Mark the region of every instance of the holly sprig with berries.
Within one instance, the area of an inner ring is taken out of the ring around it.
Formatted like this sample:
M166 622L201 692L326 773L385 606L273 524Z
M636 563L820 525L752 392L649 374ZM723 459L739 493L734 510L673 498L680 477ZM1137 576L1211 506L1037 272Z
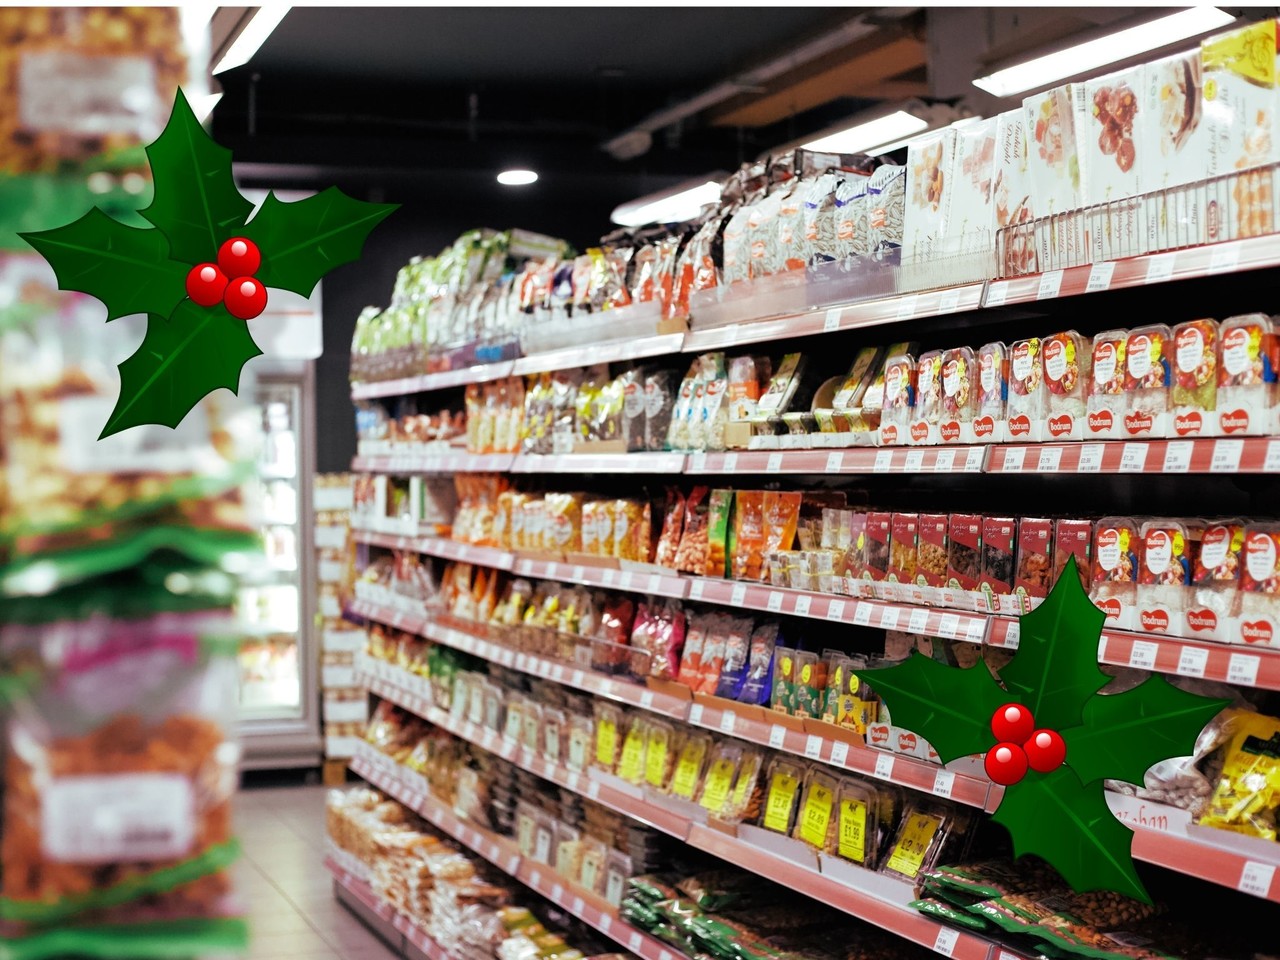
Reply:
M262 354L246 323L264 313L270 287L309 297L322 277L338 266L358 260L369 233L398 206L357 201L333 187L306 199L285 203L271 192L258 210L234 185L230 152L207 136L180 89L166 128L146 150L154 183L154 200L140 213L152 226L133 228L94 207L78 220L56 229L20 235L52 266L61 289L97 297L107 308L107 321L134 314L146 314L148 328L138 351L120 364L120 395L99 439L145 423L176 427L203 397L221 387L237 392L244 363Z
M1132 690L1111 695L1099 692L1114 679L1098 669L1097 655L1105 614L1088 599L1072 557L1043 604L1021 618L1018 652L997 674L983 661L967 669L951 667L915 652L900 664L858 673L887 705L893 723L928 740L944 764L961 757L984 754L986 774L1004 791L992 818L1010 832L1015 858L1034 853L1052 865L1076 891L1111 890L1150 903L1150 897L1136 872L1131 853L1132 831L1111 812L1104 793L1105 779L1141 784L1148 768L1168 758L1190 755L1204 726L1230 703L1182 691L1154 673Z

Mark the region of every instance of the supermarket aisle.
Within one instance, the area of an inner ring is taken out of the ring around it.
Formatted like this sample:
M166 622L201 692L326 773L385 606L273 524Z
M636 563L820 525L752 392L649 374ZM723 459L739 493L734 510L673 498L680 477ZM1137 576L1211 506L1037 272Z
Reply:
M389 960L396 955L333 898L331 876L323 866L325 787L275 787L242 790L238 796L237 824L245 854L238 877L241 892L249 905L251 937L250 960Z

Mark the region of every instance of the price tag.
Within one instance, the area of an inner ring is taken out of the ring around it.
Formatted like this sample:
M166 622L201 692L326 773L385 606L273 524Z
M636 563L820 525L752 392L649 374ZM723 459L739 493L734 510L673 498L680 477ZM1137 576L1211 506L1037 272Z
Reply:
M956 638L959 632L960 618L954 614L945 614L941 616L938 629L938 635L943 638L952 639Z
M994 281L989 283L984 302L984 306L989 307L1000 306L1006 303L1008 291L1008 281Z
M743 583L736 583L732 590L730 602L732 606L742 606L746 597L746 585Z
M1083 444L1080 448L1080 454L1077 471L1081 473L1100 472L1102 468L1103 458L1105 447L1101 444Z
M840 320L842 312L842 308L832 308L826 311L823 328L824 333L832 332L839 329Z
M1146 443L1124 443L1120 467L1120 473L1132 473L1143 472L1146 466L1147 452L1149 448Z
M1092 265L1085 292L1102 292L1109 289L1113 278L1115 267L1114 261L1103 261Z
M936 457L933 469L935 473L948 473L953 470L955 461L956 451L952 449L943 449L938 451Z
M725 453L723 460L723 471L729 473L737 471L738 453Z
M549 579L556 579L558 575L558 564L555 562L551 562L547 564L546 573L546 577Z
M908 622L908 632L915 634L923 633L926 629L929 615L927 610L920 608L912 609Z
M978 618L969 618L966 625L966 639L972 642L982 642L986 634L986 621Z
M641 695L639 703L641 708L647 710L652 710L654 703L654 692L651 690L646 690Z
M1026 449L1021 447L1011 447L1005 449L1004 453L1003 468L1003 472L1008 473L1022 473L1025 459Z
M767 459L766 466L766 472L773 473L779 472L783 463L783 454L780 452L770 453Z
M575 897L572 904L572 913L580 917L585 908L585 903L582 897Z
M1238 890L1259 897L1268 898L1275 871L1275 866L1247 860L1244 865L1241 878L1237 886Z
M838 740L833 742L831 752L830 762L835 765L842 766L846 763L849 748L847 743Z
M617 574L615 570L611 569L604 569L602 577L603 585L607 587L613 586L615 582Z
M598 782L594 781L589 781L587 792L589 798L593 800L598 799L600 787Z
M811 608L811 597L806 594L802 594L796 597L794 613L798 616L808 616Z
M951 928L941 928L938 933L934 946L934 951L944 956L951 957L958 942L958 931Z
M563 683L565 674L564 667L560 665L555 665L551 670L551 679L558 683Z
M1178 674L1186 676L1200 678L1204 678L1208 656L1208 651L1202 648L1185 647L1181 652L1177 669Z
M1042 273L1037 291L1037 300L1050 299L1058 297L1061 287L1063 276L1063 270L1053 270Z
M809 735L807 738L804 753L806 757L816 760L820 758L823 742L823 737L815 735Z
M1146 641L1133 641L1129 661L1130 666L1137 668L1152 670L1155 666L1158 649L1157 644Z
M771 612L779 612L782 607L784 596L780 591L771 591L767 601L767 610Z
M939 303L939 313L944 314L956 312L959 307L960 294L959 290L951 289L942 293Z
M933 795L947 799L951 798L955 778L955 774L949 771L944 770L940 770L936 773L932 791Z
M921 471L923 463L924 451L917 448L908 451L906 455L904 467L905 472L912 473L916 473Z
M901 609L894 607L882 608L880 619L880 628L887 630L896 630L899 626L901 614Z
M1240 252L1238 244L1232 243L1213 245L1211 255L1209 270L1210 274L1234 271L1238 268Z
M1063 451L1061 446L1047 446L1040 451L1038 460L1037 471L1043 473L1056 473L1060 465Z
M704 589L704 582L700 579L694 579L690 586L690 599L697 600L702 600Z
M888 449L882 449L877 452L873 468L873 472L878 473L885 473L889 472L892 466L893 458L893 451Z
M537 888L539 886L542 878L539 870L533 870L530 875L530 886Z
M707 458L705 453L696 453L691 456L690 471L694 473L700 473L705 472Z
M781 749L785 742L787 730L783 725L771 725L769 740L769 746L774 749Z
M647 591L652 594L657 594L661 590L662 580L661 576L656 574L649 575L647 586Z
M519 866L519 857L516 855L512 855L507 862L506 872L514 876L518 870Z
M1256 684L1260 662L1260 658L1252 654L1230 654L1227 675L1228 682L1252 686Z
M735 729L736 721L736 714L732 711L724 711L721 716L720 725L721 731L728 734L733 734Z
M643 944L643 939L641 934L637 932L632 932L629 938L629 946L632 952L638 952L641 948Z
M1187 473L1190 468L1193 451L1195 446L1193 441L1172 441L1167 444L1162 468L1164 473Z
M607 935L611 930L613 922L611 915L602 912L599 923L599 929Z
M698 703L691 705L689 718L691 724L698 725L702 723L704 708L703 704Z
M984 447L971 447L966 455L965 466L965 472L969 473L982 472L988 450Z
M843 452L837 451L829 454L827 459L825 473L840 473L843 469Z
M574 670L571 675L570 680L572 686L580 688L584 685L585 677L583 670Z
M896 316L897 320L907 320L911 319L915 316L917 305L917 295L908 295L900 298L898 302Z
M1007 624L1004 646L1009 649L1017 649L1020 644L1020 621L1012 621Z
M563 886L561 884L557 884L552 888L551 895L552 901L558 903L562 900L564 892Z
M633 574L629 570L621 573L618 581L620 589L625 590L631 589L633 582Z
M1167 281L1172 277L1176 254L1168 253L1149 257L1145 280L1147 284Z
M1218 473L1232 473L1237 471L1239 467L1244 441L1239 439L1218 439L1214 444L1211 466L1211 472Z
M839 621L843 620L845 608L845 601L836 599L838 600L831 600L828 607L826 617L828 620Z
M888 780L892 779L894 763L894 756L886 753L880 753L877 757L874 771L874 775L881 779Z
M855 625L866 626L870 625L873 608L869 603L859 601L856 606L853 621Z

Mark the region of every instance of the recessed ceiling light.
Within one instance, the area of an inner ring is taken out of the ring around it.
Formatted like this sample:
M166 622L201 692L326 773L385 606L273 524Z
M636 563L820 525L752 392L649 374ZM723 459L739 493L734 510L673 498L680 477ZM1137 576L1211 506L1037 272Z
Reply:
M496 178L500 184L512 186L532 184L538 180L538 174L531 170L517 169L500 172Z

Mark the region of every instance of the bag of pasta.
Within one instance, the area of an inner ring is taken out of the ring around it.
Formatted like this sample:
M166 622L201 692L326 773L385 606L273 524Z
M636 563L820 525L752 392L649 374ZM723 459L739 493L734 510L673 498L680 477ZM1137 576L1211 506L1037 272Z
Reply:
M238 750L233 737L238 669L228 621L220 614L167 614L141 621L96 619L52 624L6 636L6 644L25 644L29 669L0 689L11 715L6 729L0 919L6 933L64 927L72 922L121 923L218 918L228 915L229 869L239 850L232 833L231 802L237 779Z

